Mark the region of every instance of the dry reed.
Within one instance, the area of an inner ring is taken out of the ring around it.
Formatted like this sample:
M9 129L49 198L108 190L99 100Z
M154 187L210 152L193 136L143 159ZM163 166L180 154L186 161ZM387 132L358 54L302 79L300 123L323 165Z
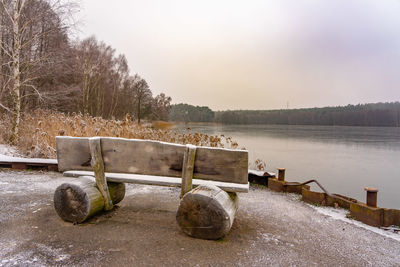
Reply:
M210 135L199 133L193 133L189 131L182 134L164 127L156 128L139 125L128 116L123 120L108 120L97 117L79 114L73 114L69 115L53 111L45 110L37 110L33 112L23 114L20 129L20 138L17 149L23 154L29 157L52 158L56 158L55 137L60 135L81 137L98 136L123 137L123 138L156 140L174 143L189 144L203 146L233 148L236 149L239 145L232 138L221 135ZM11 129L11 118L3 114L0 121L0 142L5 144L9 140ZM162 125L167 127L167 124Z

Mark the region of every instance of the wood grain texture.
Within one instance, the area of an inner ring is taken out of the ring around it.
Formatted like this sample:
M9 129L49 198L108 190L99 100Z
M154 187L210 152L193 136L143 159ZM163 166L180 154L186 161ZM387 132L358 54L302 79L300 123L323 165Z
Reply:
M104 201L104 210L111 210L113 207L113 205L108 188L107 181L105 175L104 168L104 164L101 149L101 139L98 137L94 137L89 139L89 145L91 156L91 165L94 171L97 186L103 197Z
M155 185L177 187L181 187L181 178L170 177L160 176L142 175L138 174L114 173L105 173L106 178L108 182L132 183L137 184ZM219 187L227 192L234 192L247 193L249 190L249 183L243 184L224 182L205 180L197 179L193 179L192 182L193 187L203 185L213 185ZM94 176L94 172L90 171L65 171L63 175L69 177L90 176Z
M165 143L157 141L103 137L101 139L102 153L106 172L117 173L134 173L138 174L151 175L175 177L182 177L182 169L185 146L177 144ZM248 152L243 150L234 150L218 148L202 147L197 147L194 168L193 178L200 179L245 184L248 184ZM88 141L83 138L63 137L57 137L57 149L60 171L73 170L91 170L91 167L86 164L90 155Z
M221 238L227 234L231 228L238 206L238 199L236 194L231 193L231 195L217 187L213 186L200 186L185 194L181 202L177 212L176 219L183 232L192 237L204 239L217 239Z
M60 172L71 170L92 170L91 163L91 157L88 138L86 137L78 137L60 136L56 136L56 146L58 167Z
M82 176L75 180L61 185L56 190L54 196L54 207L58 215L65 221L76 223L84 222L86 219L103 210L104 206L104 199L97 187L94 177ZM114 205L118 203L125 197L125 185L122 183L108 183L111 197Z
M187 145L185 149L183 162L182 171L182 178L181 193L180 197L183 198L184 195L191 190L192 190L192 183L194 167L194 164L196 152L196 148L195 146Z

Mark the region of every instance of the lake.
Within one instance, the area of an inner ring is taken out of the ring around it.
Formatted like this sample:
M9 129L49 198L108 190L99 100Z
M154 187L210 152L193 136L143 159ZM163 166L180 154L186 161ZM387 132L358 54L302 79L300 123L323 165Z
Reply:
M331 193L339 193L365 202L366 194L363 187L375 187L379 189L378 196L378 206L383 207L400 209L400 128L384 127L360 127L326 126L269 125L224 125L190 124L191 131L209 134L224 134L231 137L239 143L239 147L245 147L249 152L249 160L252 164L258 158L266 162L268 170L276 172L277 167L286 167L286 180L302 182L311 179L316 179ZM184 132L185 126L179 125L174 129ZM312 190L319 191L316 186L312 186Z

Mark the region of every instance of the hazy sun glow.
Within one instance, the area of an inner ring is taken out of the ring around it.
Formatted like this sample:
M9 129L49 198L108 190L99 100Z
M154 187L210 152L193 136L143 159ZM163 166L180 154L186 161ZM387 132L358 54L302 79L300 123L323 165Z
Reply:
M93 34L122 53L126 55L132 72L141 74L149 83L154 93L164 92L172 97L174 103L184 102L197 105L209 105L213 110L230 109L268 109L285 108L288 101L291 108L338 105L400 100L400 74L400 2L392 0L330 0L220 1L186 1L182 0L168 1L128 1L84 0L82 15L84 23L81 35L82 39Z

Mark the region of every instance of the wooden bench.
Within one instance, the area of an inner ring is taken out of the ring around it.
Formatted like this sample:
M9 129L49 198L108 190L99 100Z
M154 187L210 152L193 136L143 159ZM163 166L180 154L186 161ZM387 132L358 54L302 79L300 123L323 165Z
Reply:
M236 150L175 144L156 141L103 137L82 138L81 137L56 137L58 165L59 171L63 171L65 176L80 177L74 182L62 184L56 190L54 197L55 208L60 217L65 220L76 223L80 223L101 210L111 210L113 206L123 199L125 192L124 183L130 183L181 187L181 199L176 217L178 224L185 233L196 238L211 239L218 239L225 235L231 228L238 205L237 192L248 192L249 187L248 178L248 152L243 150Z

